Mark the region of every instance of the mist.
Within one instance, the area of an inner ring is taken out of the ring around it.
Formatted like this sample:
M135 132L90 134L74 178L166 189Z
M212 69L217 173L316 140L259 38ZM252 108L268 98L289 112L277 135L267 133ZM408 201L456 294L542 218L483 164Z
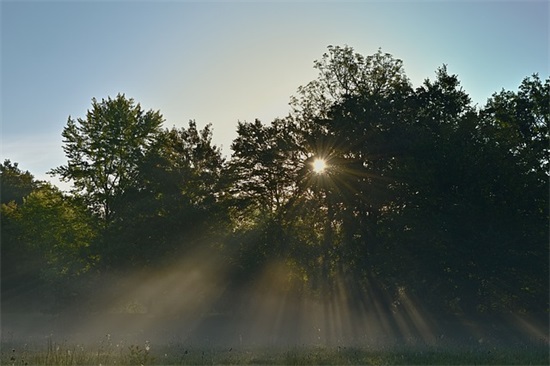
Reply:
M406 345L416 347L437 346L456 347L488 344L495 346L548 343L548 314L483 314L472 316L427 311L420 300L410 295L402 288L396 298L369 287L360 298L349 287L344 279L338 280L330 294L308 292L298 285L291 268L283 263L269 263L260 273L238 285L231 281L230 269L220 257L204 250L175 261L165 268L144 269L126 273L101 274L82 299L58 313L46 313L37 310L18 312L19 306L13 301L4 303L2 310L2 340L22 343L43 342L46 337L82 344L100 342L108 339L114 342L162 345L178 343L187 347L205 348L218 347L241 349L273 347L284 348L317 346L330 347L358 347L367 346L372 349L384 349Z

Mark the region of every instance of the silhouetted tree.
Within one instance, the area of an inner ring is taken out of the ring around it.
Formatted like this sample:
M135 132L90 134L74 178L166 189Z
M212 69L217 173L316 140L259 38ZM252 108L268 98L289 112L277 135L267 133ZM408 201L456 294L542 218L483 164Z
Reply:
M298 181L299 170L303 167L303 152L299 146L294 122L289 119L275 119L270 125L264 125L258 120L252 123L240 121L237 128L238 135L231 145L233 152L228 165L229 189L232 196L231 203L231 214L234 230L232 237L232 246L238 247L237 263L242 266L243 278L263 268L267 260L292 257L292 240L287 233L295 216L292 212L300 193Z
M157 137L136 167L136 177L133 185L128 187L112 204L118 214L108 235L108 240L123 244L107 246L108 260L112 265L129 264L151 264L160 259L165 259L178 253L183 255L198 242L214 242L216 237L225 231L226 224L224 202L224 193L223 159L219 148L212 143L212 127L208 125L202 130L198 130L194 121L190 121L188 128L164 130L158 133Z
M329 52L313 64L319 71L319 77L298 90L299 95L292 100L294 111L307 150L326 159L329 166L329 170L309 186L319 193L317 208L322 207L326 212L323 228L323 253L324 272L322 281L329 282L336 276L348 276L350 283L356 284L364 279L367 272L374 273L374 255L377 251L378 222L383 209L387 209L391 201L391 187L397 183L391 176L396 157L401 153L400 148L402 130L408 118L407 99L412 91L403 69L401 61L381 52L365 57L354 52L351 47L329 47Z
M20 170L17 163L13 163L7 158L0 167L0 181L1 203L8 203L13 201L17 204L22 204L24 198L38 186L38 182L35 181L33 175L27 171L24 172Z

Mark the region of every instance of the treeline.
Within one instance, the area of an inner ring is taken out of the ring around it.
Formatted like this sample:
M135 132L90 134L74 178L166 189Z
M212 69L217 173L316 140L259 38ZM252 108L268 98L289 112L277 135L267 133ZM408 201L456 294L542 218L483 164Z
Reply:
M36 299L42 306L59 311L83 297L94 279L111 272L129 272L137 268L158 268L197 251L216 253L230 270L227 280L234 291L256 278L270 263L284 263L288 289L324 297L343 287L358 302L374 295L391 302L402 290L422 300L426 307L455 312L548 311L549 158L550 78L542 81L536 74L523 80L517 91L501 91L492 95L484 106L474 106L455 75L450 75L445 66L437 69L435 78L414 89L405 74L401 61L380 51L366 58L349 47L331 47L314 65L320 74L292 97L289 115L266 124L259 121L239 122L231 156L226 159L212 140L212 127L200 130L192 120L186 128L163 128L164 119L159 111L146 111L124 95L94 101L85 118L69 118L62 134L67 163L49 172L74 185L69 194L38 180L7 159L1 167L2 207L1 287L3 304L13 299ZM313 170L313 159L324 159L327 168L320 173Z

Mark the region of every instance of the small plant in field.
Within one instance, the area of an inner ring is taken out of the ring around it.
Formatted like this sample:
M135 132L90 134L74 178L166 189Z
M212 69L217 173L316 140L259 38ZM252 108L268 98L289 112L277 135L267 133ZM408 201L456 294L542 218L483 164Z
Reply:
M150 348L150 344L147 340L143 348L138 345L131 345L128 347L129 351L129 363L132 365L139 365L143 366L148 364L152 364L154 362L154 358L151 356L150 352L151 346Z
M12 348L11 350L9 359L10 365L24 365L24 366L28 365L28 363L25 359L25 358L24 354L20 355L17 353L15 348Z

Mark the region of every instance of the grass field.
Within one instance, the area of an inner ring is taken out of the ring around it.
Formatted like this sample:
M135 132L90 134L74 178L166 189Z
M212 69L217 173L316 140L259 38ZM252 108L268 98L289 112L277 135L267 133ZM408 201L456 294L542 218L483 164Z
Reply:
M230 348L213 346L209 347L187 346L181 343L153 344L147 342L143 344L127 344L123 341L116 343L107 338L99 342L84 345L65 340L58 342L50 337L39 343L24 343L2 342L0 365L546 365L550 364L548 349L546 344L532 345L502 346L476 345L466 346L440 345L380 347L310 346L266 347L249 348L245 347Z
M288 322L284 327L274 328L262 323L255 329L255 323L237 323L234 318L214 316L205 317L194 323L186 323L180 319L149 317L145 314L137 315L120 314L91 317L66 315L62 317L40 314L2 314L0 345L0 365L303 365L550 365L547 313L537 317L514 318L514 323L500 317L456 318L436 319L435 326L424 332L391 332L391 328L375 327L375 321L368 323L368 329L354 335L322 333L322 329L311 328L309 332Z

